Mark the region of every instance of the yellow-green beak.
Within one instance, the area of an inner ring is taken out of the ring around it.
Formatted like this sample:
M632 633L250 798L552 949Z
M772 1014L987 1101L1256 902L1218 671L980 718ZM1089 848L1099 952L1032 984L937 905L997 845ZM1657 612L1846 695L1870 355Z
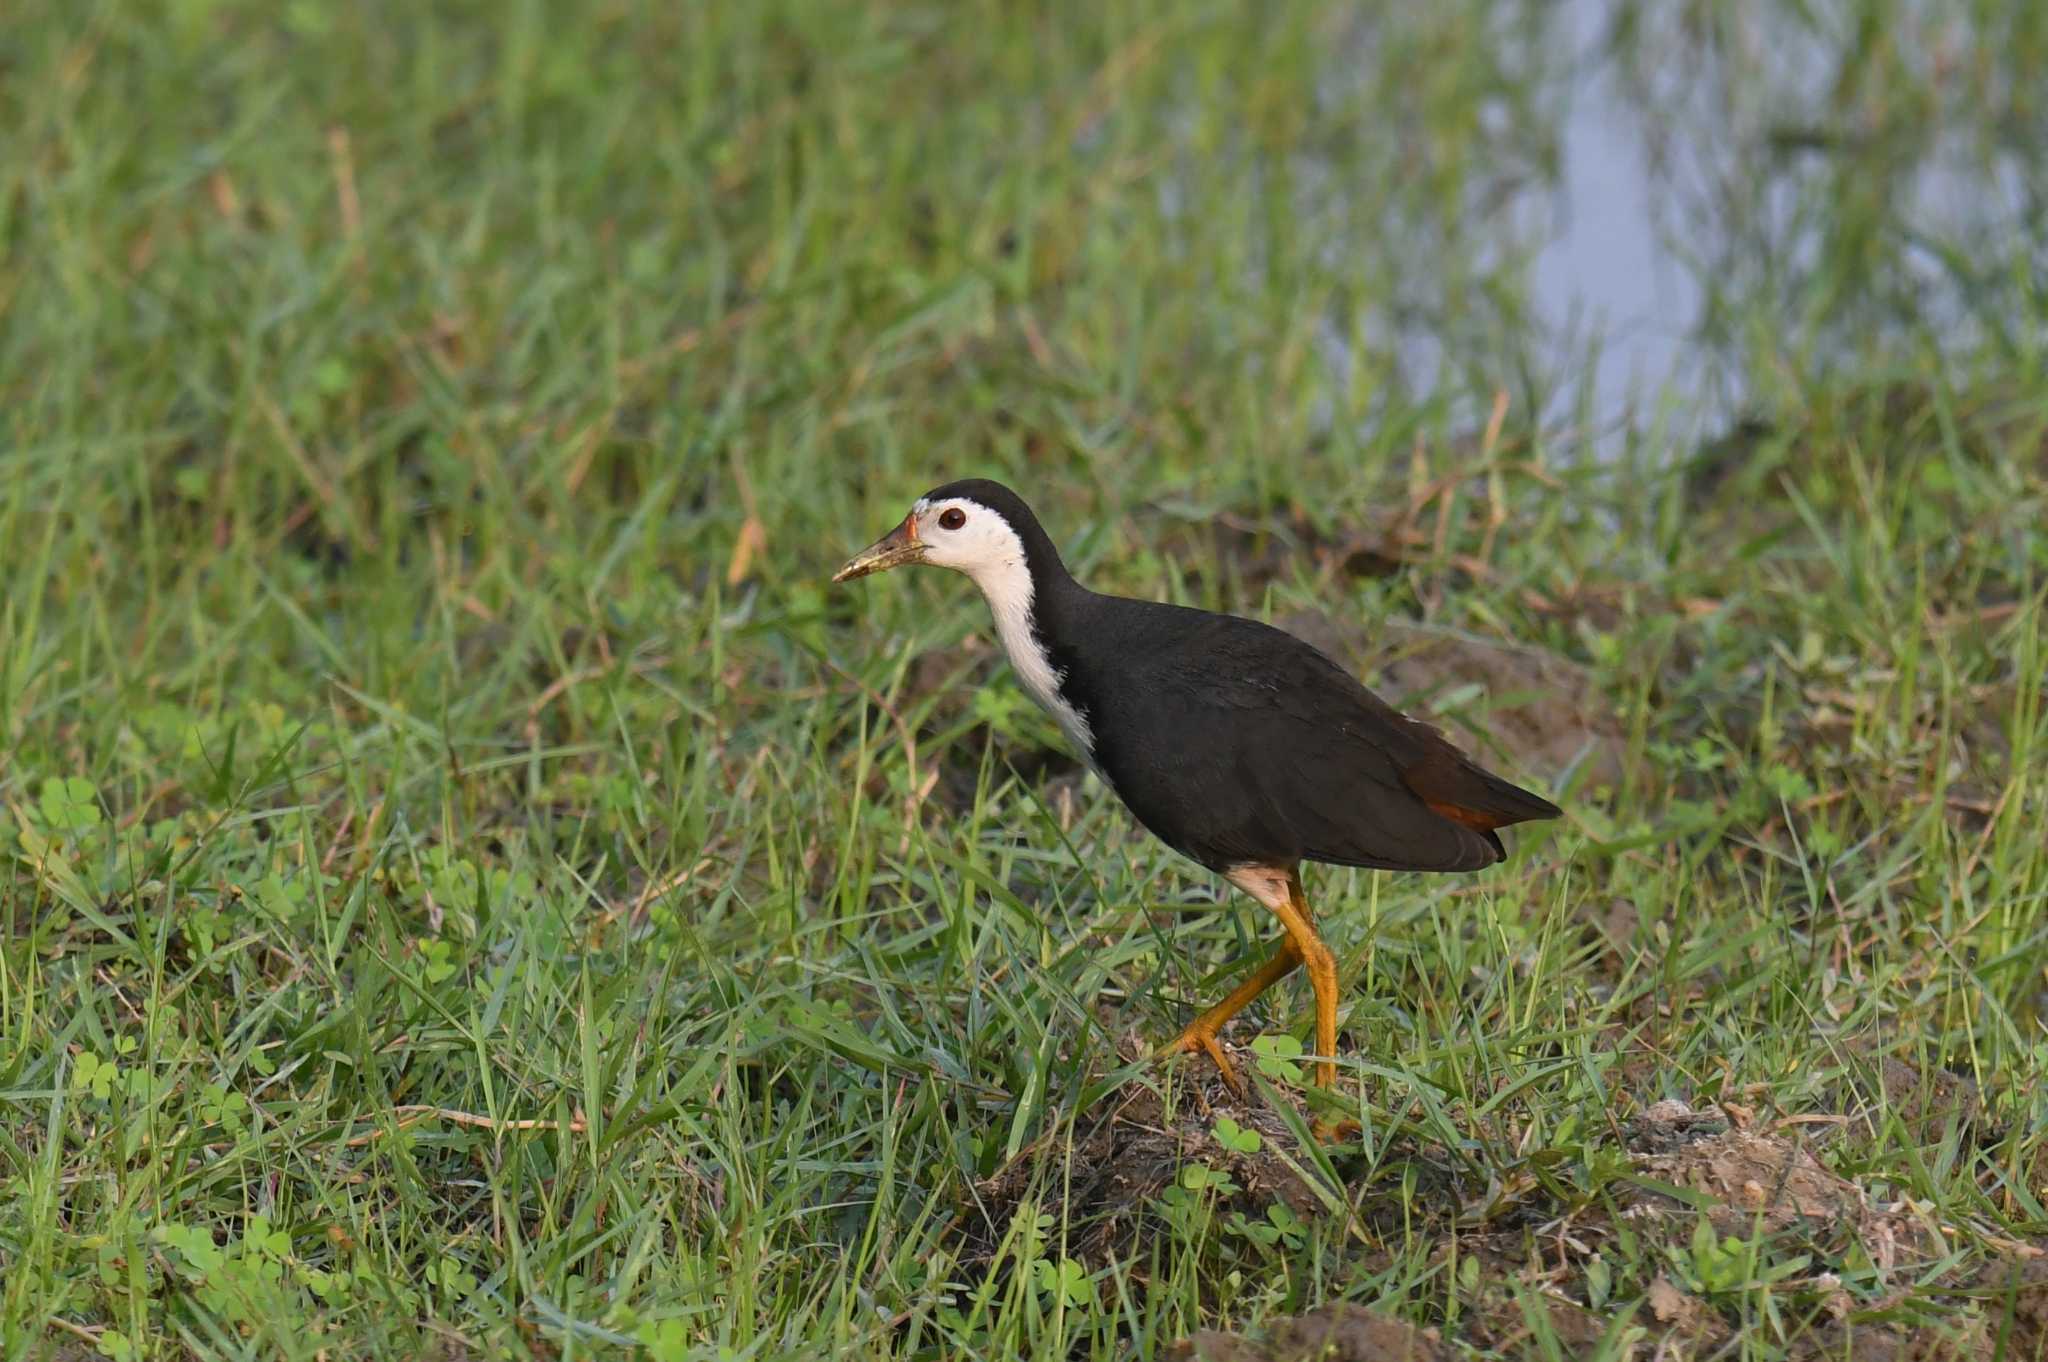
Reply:
M917 538L914 516L907 516L903 523L852 558L833 576L832 582L837 584L902 565L922 562L927 549Z

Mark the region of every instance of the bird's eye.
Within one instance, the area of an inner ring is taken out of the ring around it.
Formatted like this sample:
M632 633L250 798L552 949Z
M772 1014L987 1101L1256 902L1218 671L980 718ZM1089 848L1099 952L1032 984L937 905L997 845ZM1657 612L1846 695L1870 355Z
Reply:
M965 513L957 507L951 507L944 510L939 517L939 523L942 528L948 530L958 530L965 522Z

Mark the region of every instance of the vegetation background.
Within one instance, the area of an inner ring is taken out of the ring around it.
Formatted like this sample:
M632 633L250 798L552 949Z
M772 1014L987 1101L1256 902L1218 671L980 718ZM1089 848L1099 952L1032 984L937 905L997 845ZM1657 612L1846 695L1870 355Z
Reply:
M1331 3L380 3L15 0L0 31L0 1339L5 1357L1278 1357L1323 1337L1346 1356L2037 1357L2048 1334L2048 894L2042 279L2048 9L2025 0ZM932 483L975 473L1023 488L1092 585L1286 619L1570 809L1482 877L1320 872L1313 883L1347 981L1342 1102L1361 1134L1325 1149L1302 1136L1303 992L1290 983L1231 1032L1259 1083L1243 1100L1142 1053L1221 989L1272 924L1137 831L1005 676L965 583L907 574L827 592L824 577ZM1626 326L1568 305L1656 260Z

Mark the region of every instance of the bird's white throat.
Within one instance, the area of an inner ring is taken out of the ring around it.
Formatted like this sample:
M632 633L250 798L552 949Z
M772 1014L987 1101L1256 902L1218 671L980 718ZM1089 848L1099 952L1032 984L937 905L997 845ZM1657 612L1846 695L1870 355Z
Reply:
M1059 685L1063 673L1056 669L1032 627L1032 611L1035 589L1021 541L1011 532L1015 550L965 569L983 594L992 612L997 634L1011 665L1027 693L1054 718L1084 759L1093 761L1093 735L1087 718L1061 695Z

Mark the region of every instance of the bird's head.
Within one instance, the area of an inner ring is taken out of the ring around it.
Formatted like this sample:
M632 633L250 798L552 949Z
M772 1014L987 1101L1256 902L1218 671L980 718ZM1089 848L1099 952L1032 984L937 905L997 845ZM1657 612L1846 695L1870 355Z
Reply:
M972 480L938 487L918 500L898 526L847 562L831 579L837 584L902 565L918 563L955 569L987 586L993 579L1024 570L1028 558L1024 535L1038 528L1020 498L998 484Z

